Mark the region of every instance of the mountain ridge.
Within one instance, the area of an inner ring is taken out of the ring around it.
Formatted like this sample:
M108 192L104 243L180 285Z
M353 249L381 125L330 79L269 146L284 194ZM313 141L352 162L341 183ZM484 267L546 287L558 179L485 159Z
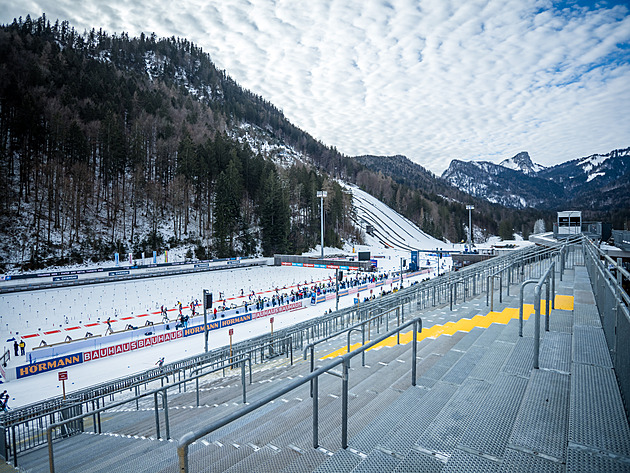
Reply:
M474 161L468 162L453 160L441 177L461 190L474 196L515 208L538 208L558 211L561 207L583 205L582 199L588 196L589 209L605 211L611 206L615 208L627 208L630 204L630 190L625 186L626 176L630 171L630 148L612 150L607 153L572 159L550 167L543 167L532 162L527 152L522 152L497 164L485 161ZM602 190L602 197L598 198L596 190Z

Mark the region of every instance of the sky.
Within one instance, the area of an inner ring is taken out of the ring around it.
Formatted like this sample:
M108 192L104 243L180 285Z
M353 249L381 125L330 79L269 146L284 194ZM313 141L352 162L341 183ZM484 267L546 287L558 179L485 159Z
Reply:
M186 38L202 47L216 64L241 85L277 106L293 124L346 155L402 155L440 175L452 159L500 161L527 150L533 161L547 166L578 158L630 146L630 122L624 115L630 108L630 10L629 1L471 0L224 0L144 1L4 0L0 6L0 23L10 23L15 17L45 13L51 21L67 19L77 30L104 28L108 33L151 34Z

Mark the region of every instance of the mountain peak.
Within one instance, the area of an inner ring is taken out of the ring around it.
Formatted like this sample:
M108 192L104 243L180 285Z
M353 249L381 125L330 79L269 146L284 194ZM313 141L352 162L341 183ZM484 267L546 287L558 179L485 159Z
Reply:
M528 175L533 175L535 174L544 168L544 166L537 164L532 162L528 152L522 151L517 154L511 158L506 159L502 161L499 165L503 167L511 169L522 172Z

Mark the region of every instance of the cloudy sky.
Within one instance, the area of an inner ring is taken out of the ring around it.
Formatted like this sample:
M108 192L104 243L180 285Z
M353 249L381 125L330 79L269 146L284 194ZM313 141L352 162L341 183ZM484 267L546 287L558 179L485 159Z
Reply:
M101 27L110 33L128 32L132 36L154 32L159 36L183 36L203 47L217 65L243 86L278 106L294 124L347 155L373 154L380 155L402 154L440 175L451 159L499 161L524 150L538 163L549 165L630 145L630 13L628 1L472 0L220 0L149 1L97 0L3 0L0 6L0 22L9 23L15 17L45 13L49 19L66 19L79 30Z

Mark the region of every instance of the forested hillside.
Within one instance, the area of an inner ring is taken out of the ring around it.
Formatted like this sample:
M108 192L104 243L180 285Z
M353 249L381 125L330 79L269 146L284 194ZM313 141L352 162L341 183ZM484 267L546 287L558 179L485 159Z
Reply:
M185 39L141 35L138 39L94 30L78 33L66 21L50 21L44 16L33 21L29 16L0 28L0 222L3 228L0 243L0 270L16 266L26 268L112 258L113 253L160 251L183 244L192 245L196 258L300 252L319 244L319 189L329 191L325 202L326 246L339 246L344 241L359 241L361 232L352 226L351 201L334 179L356 183L416 223L433 236L456 241L463 239L466 213L463 203L421 191L377 172L319 142L289 122L276 107L239 86L223 71L217 70L206 53ZM492 233L507 217L495 208L492 215L483 215L484 226Z

